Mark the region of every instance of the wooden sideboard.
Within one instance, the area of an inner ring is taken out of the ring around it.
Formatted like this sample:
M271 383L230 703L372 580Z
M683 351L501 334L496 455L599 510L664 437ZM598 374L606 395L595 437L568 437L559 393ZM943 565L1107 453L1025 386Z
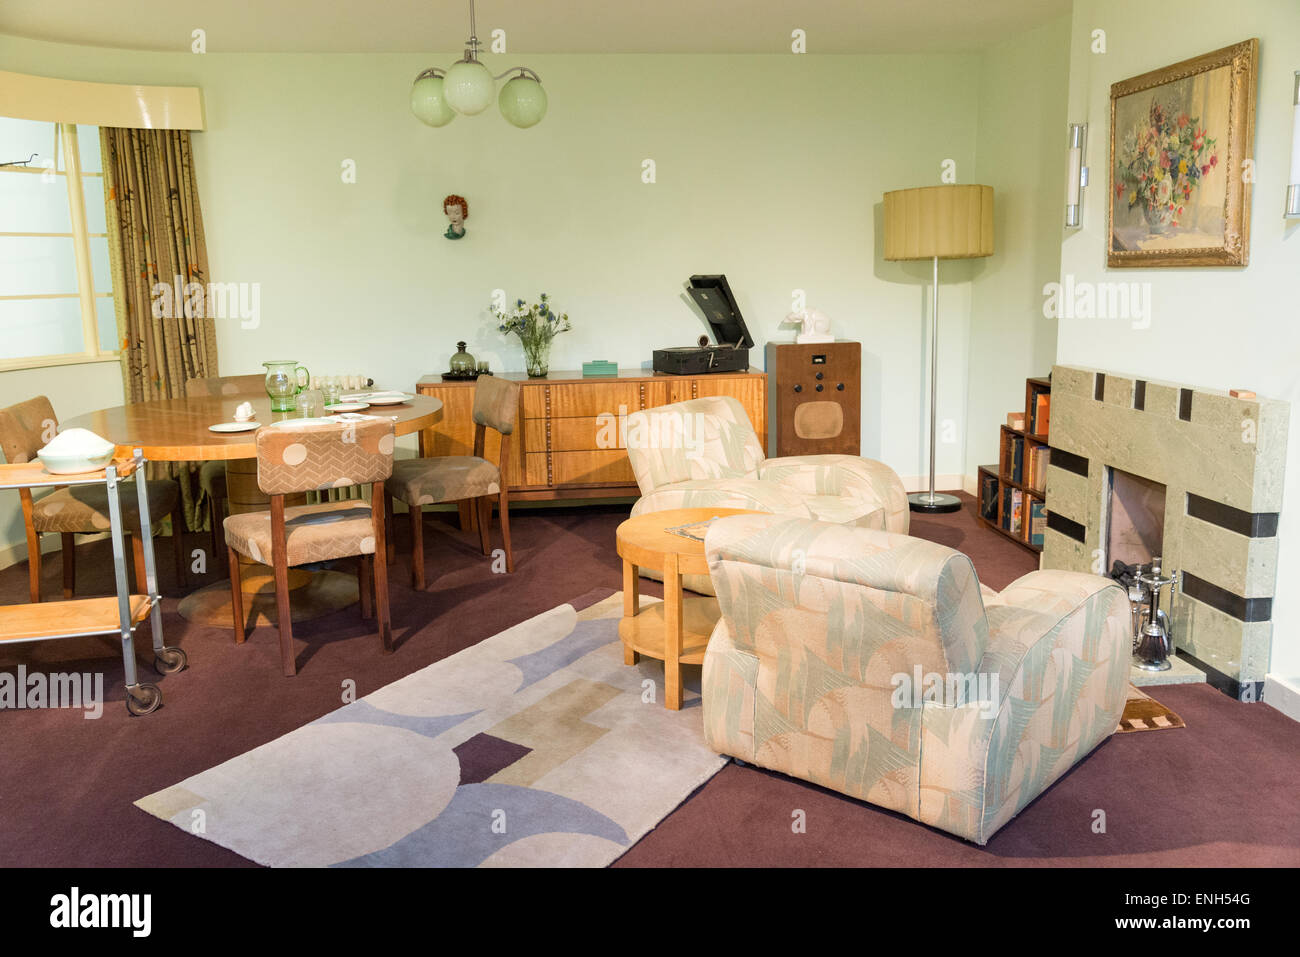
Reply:
M641 370L620 370L617 376L584 377L579 372L553 372L542 378L529 378L523 373L499 374L521 383L519 426L509 440L513 443L506 476L513 501L637 496L639 492L624 445L625 433L620 417L639 410L710 395L731 395L742 403L760 437L766 437L767 421L766 375L752 368L749 372L685 376L660 375ZM419 433L421 456L472 455L474 382L470 381L443 381L438 374L419 379L416 392L443 400L443 417L437 426ZM498 461L500 438L488 429L485 457Z

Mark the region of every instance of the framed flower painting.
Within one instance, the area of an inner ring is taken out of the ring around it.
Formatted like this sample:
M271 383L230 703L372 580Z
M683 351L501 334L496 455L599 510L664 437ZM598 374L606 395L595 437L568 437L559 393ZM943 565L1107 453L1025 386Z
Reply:
M1189 266L1246 266L1249 255L1249 230L1258 40L1254 39L1113 84L1110 91L1111 110L1108 266L1116 267Z

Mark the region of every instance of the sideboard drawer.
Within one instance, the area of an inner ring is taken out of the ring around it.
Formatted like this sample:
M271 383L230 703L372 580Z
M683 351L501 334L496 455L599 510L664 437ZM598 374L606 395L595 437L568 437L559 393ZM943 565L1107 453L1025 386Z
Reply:
M548 448L553 451L583 451L601 449L623 448L622 421L617 415L559 418L549 420L549 444L547 435L548 419L525 419L525 443L528 451L542 451Z
M578 417L592 417L608 414L616 416L620 413L640 410L641 388L638 383L589 381L579 383L544 385L527 385L522 389L525 419L542 419L548 417L547 394L549 389L549 418Z

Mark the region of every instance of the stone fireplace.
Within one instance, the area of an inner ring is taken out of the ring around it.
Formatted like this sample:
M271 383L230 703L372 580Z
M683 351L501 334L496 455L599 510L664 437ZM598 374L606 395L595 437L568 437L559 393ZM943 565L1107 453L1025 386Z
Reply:
M1277 526L1282 500L1289 404L1278 400L1233 398L1223 393L1067 366L1055 366L1052 377L1050 456L1046 492L1048 518L1041 566L1106 574L1115 558L1132 563L1161 553L1164 569L1181 571L1181 581L1168 608L1177 655L1204 671L1211 684L1241 700L1258 700L1269 661L1277 553Z

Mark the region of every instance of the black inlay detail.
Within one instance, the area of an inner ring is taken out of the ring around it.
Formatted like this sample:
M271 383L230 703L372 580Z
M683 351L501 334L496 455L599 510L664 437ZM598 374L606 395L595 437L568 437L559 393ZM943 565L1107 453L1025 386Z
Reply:
M1177 656L1191 664L1206 674L1207 684L1239 701L1246 702L1257 702L1262 701L1264 681L1252 681L1242 682L1222 672L1185 651L1179 648Z
M1080 476L1087 477L1089 473L1089 459L1054 447L1049 452L1048 461L1050 465L1057 466Z
M1272 598L1246 598L1202 579L1184 570L1182 574L1182 591L1184 595L1202 602L1243 622L1265 622L1271 619Z
M1081 543L1085 543L1086 537L1085 527L1081 524L1050 510L1047 515L1047 526Z
M1191 421L1191 412L1193 391L1189 389L1180 389L1179 406L1179 418L1184 421Z
M1146 390L1147 382L1144 380L1135 380L1134 404L1134 408L1139 411L1145 411L1145 406Z
M1105 373L1095 373L1094 398L1098 401L1104 401L1105 381Z
M1280 513L1250 513L1188 492L1186 514L1245 536L1256 538L1274 537L1277 533Z

